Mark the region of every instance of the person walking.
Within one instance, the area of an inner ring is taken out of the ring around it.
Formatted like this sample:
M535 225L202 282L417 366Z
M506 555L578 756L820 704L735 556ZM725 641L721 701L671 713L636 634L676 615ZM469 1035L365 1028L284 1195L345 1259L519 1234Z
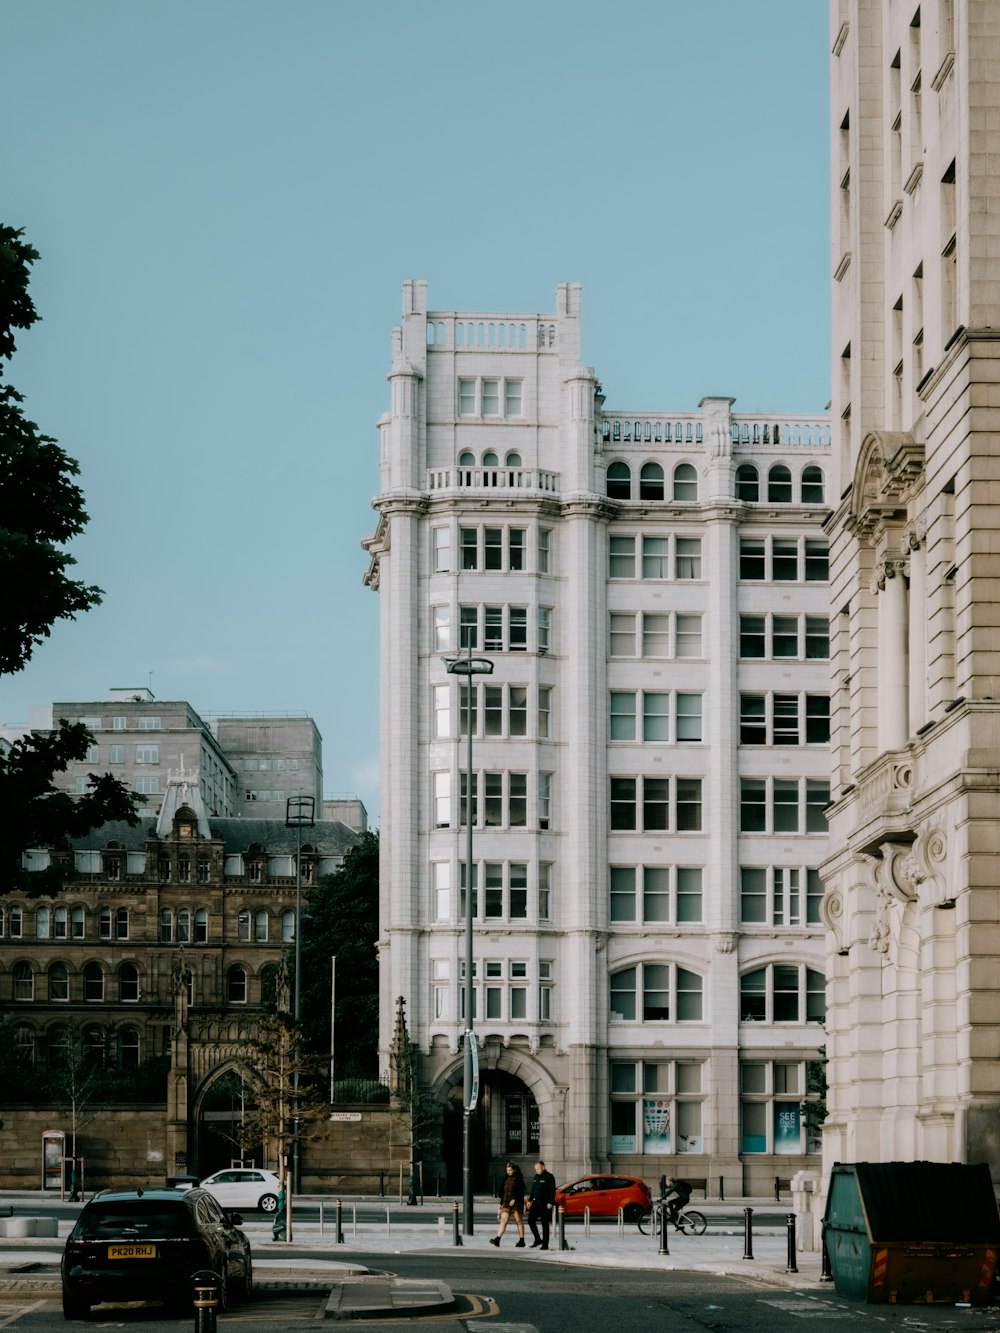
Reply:
M531 1183L529 1197L527 1203L528 1221L533 1237L532 1248L548 1249L549 1245L551 1213L554 1206L556 1185L554 1176L546 1168L543 1160L537 1159L534 1165L535 1174Z
M510 1218L513 1214L519 1237L514 1248L525 1248L525 1235L523 1219L525 1187L523 1175L515 1163L508 1161L505 1168L505 1178L501 1198L500 1221L497 1235L490 1239L490 1244L498 1248Z

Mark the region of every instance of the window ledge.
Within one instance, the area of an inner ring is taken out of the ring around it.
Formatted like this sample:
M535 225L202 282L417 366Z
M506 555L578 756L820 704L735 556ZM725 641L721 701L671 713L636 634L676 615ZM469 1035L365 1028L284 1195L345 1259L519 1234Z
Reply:
M834 41L832 49L832 53L835 57L839 57L845 44L850 31L849 24L845 21L841 26Z
M944 57L941 64L932 81L931 85L934 91L939 92L952 72L954 68L956 57L954 51L948 51Z
M833 274L834 280L838 282L842 281L850 266L851 260L851 254L848 250L843 256Z
M883 225L887 229L892 230L899 219L901 215L903 207L902 200L897 199L893 203Z
M914 166L904 186L904 192L908 195L912 195L921 181L924 169L924 165L922 161L918 161Z

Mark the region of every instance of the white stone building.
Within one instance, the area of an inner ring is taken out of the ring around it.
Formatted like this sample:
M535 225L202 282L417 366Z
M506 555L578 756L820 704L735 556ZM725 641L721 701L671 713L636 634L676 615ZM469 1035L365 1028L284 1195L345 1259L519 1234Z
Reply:
M638 1173L651 1182L671 1170L733 1191L761 1191L817 1159L818 1136L808 1128L807 1066L824 1047L823 935L819 914L829 788L827 517L830 490L827 418L734 414L728 397L705 398L696 412L609 411L594 371L580 364L580 287L560 285L553 315L427 312L425 282L405 282L403 325L394 332L390 409L381 420L381 479L368 582L381 593L382 826L382 1053L387 1058L396 997L403 995L426 1086L445 1108L443 1154L453 1188L460 1156L466 783L465 689L442 660L470 646L496 668L473 689L476 1023L483 1086L476 1126L476 1184L485 1184L506 1158L541 1152L561 1179L587 1171Z
M833 274L833 497L841 497L830 522L834 660L833 789L824 917L829 927L830 1114L825 1133L824 1160L1000 1161L1000 823L1000 637L997 590L1000 552L1000 177L994 165L1000 144L1000 5L991 0L832 0Z

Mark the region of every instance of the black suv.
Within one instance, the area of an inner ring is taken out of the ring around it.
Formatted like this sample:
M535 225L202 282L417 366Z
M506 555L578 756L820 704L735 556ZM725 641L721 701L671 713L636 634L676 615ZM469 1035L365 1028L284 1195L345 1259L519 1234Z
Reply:
M237 1225L243 1221L239 1214L226 1215L216 1200L204 1190L100 1191L84 1208L66 1242L61 1266L63 1309L67 1319L85 1319L93 1305L103 1302L161 1301L178 1309L189 1308L193 1294L192 1274L211 1268L220 1277L219 1310L224 1310L230 1297L248 1297L252 1289L252 1264L249 1240Z

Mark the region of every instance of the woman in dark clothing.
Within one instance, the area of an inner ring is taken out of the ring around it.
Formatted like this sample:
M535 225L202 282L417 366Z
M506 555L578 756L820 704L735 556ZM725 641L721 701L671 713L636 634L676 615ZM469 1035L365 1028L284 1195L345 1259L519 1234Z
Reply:
M511 1215L513 1214L519 1236L514 1248L523 1248L525 1244L525 1235L523 1219L525 1184L521 1171L513 1162L507 1161L505 1171L505 1178L501 1198L500 1224L498 1234L490 1240L491 1244L498 1247Z

